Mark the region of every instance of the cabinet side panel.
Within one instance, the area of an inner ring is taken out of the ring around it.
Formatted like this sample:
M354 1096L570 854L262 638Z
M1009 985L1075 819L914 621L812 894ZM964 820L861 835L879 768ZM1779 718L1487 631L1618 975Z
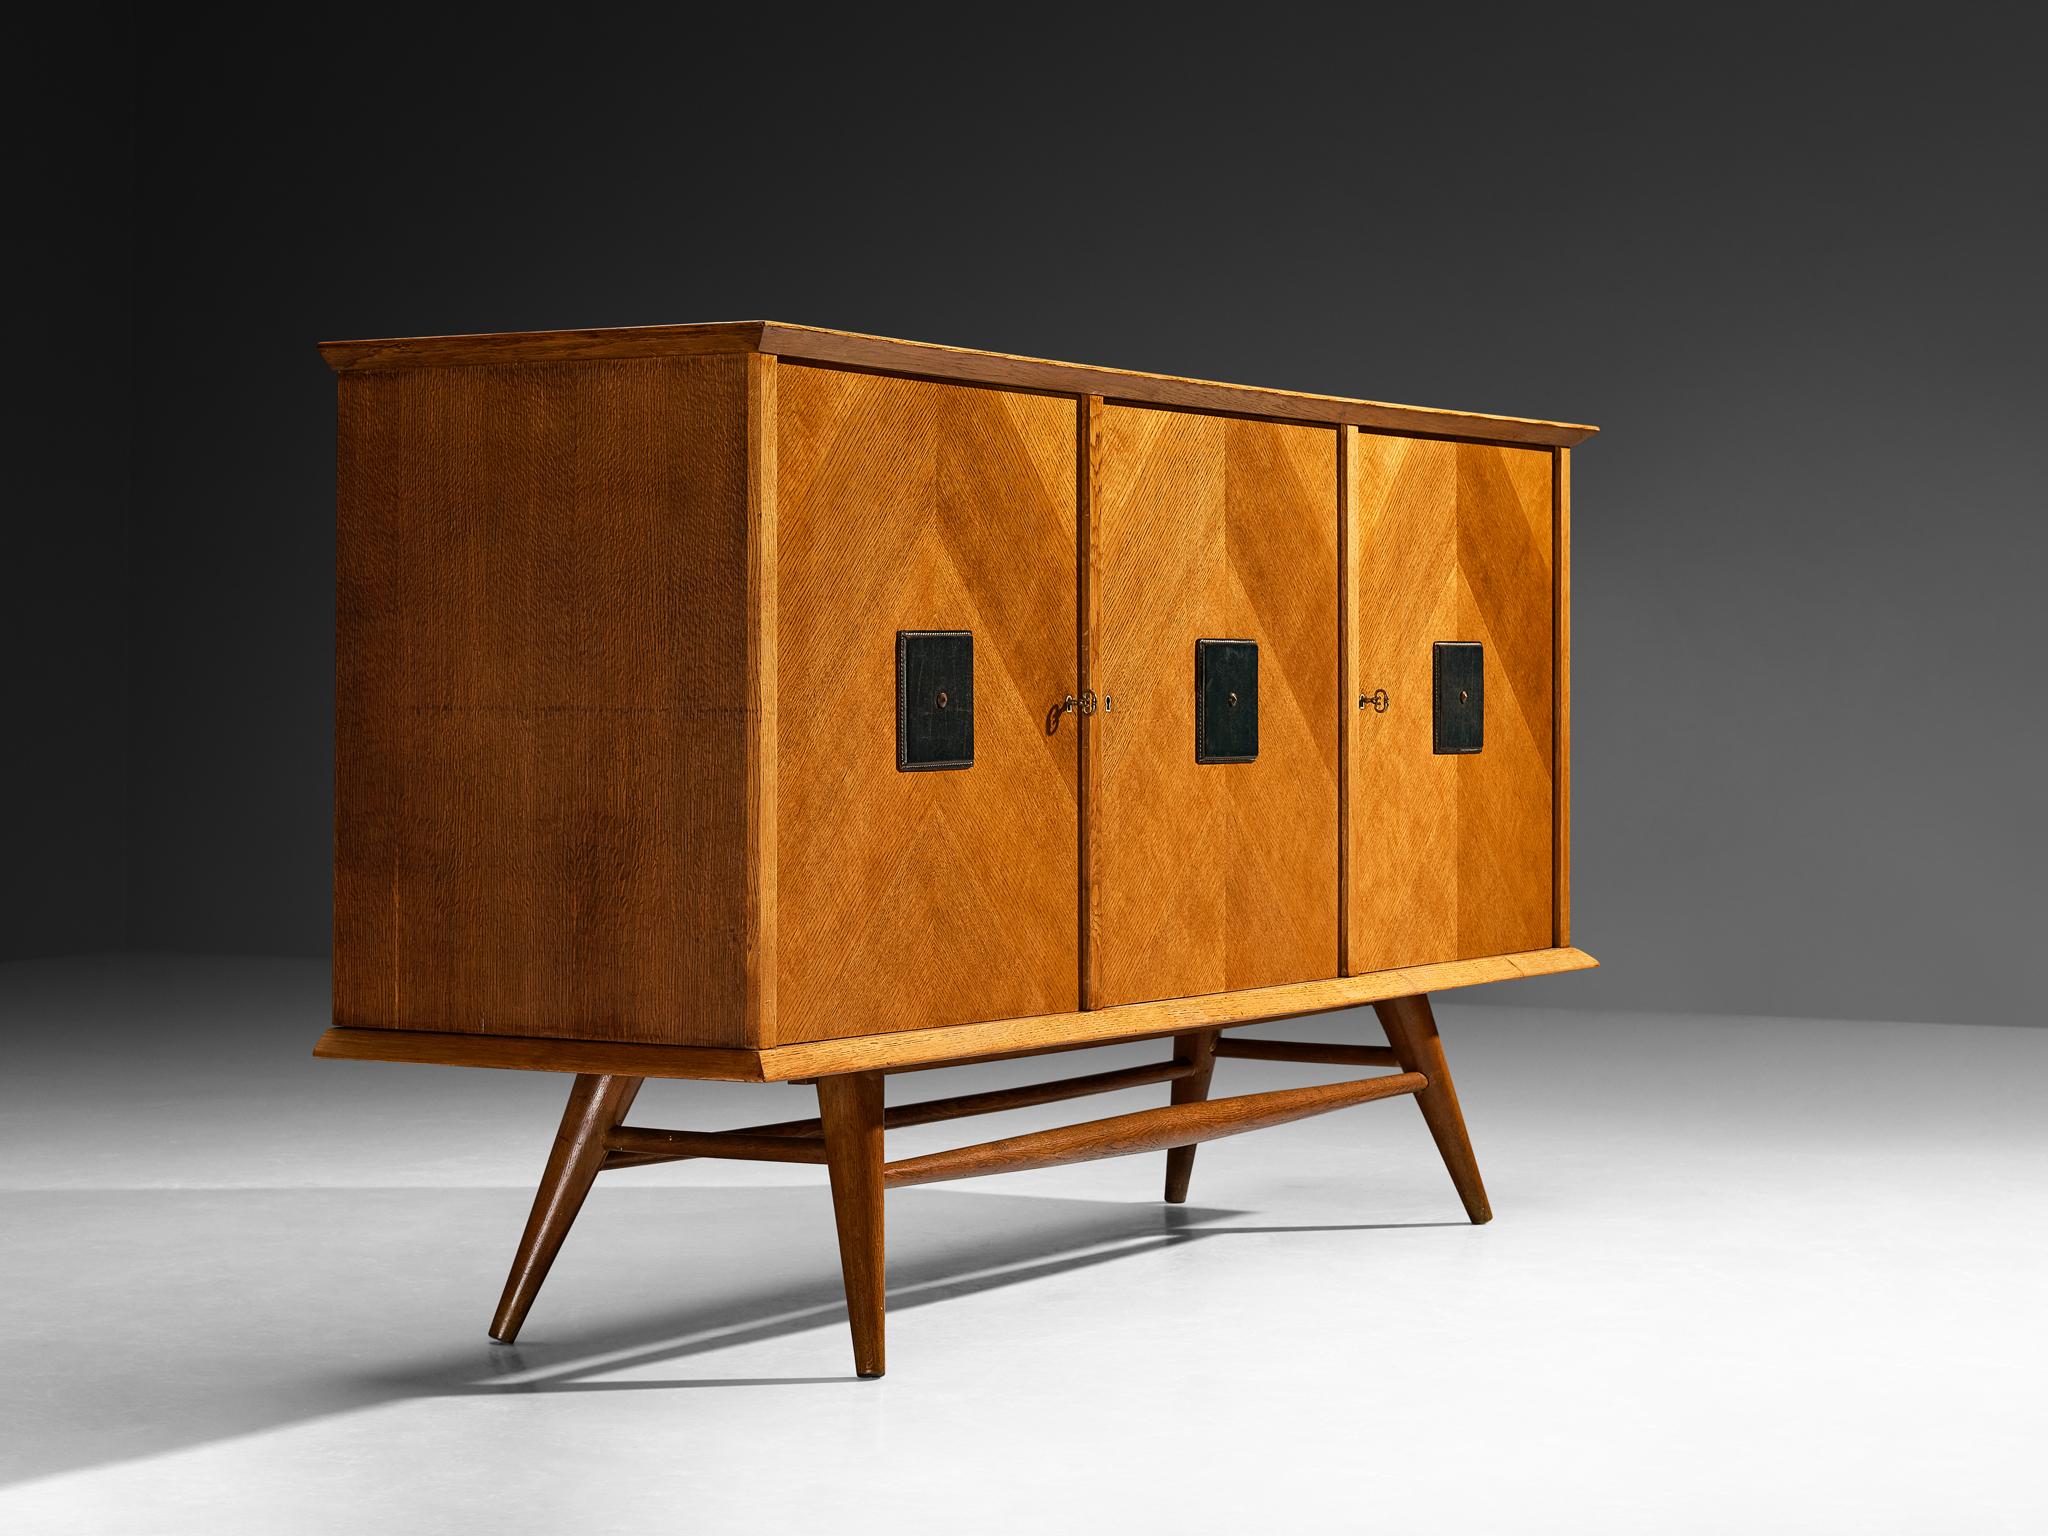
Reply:
M1571 944L1570 901L1571 794L1570 777L1571 539L1571 449L1561 447L1555 451L1554 513L1555 517L1554 562L1555 707L1554 772L1554 945L1561 947Z
M1078 719L1055 711L1076 685L1077 430L1074 401L783 363L777 365L778 560L778 1040L784 1043L1073 1010L1078 1004ZM899 770L897 633L958 629L972 633L971 766L933 771Z
M749 704L754 726L748 745L746 849L750 864L747 965L747 1041L766 1045L775 1039L778 939L777 853L779 688L778 648L778 477L776 468L778 359L758 354L748 358L747 441L748 530L746 619L749 627Z
M347 1025L644 1042L747 1045L747 749L758 703L748 679L747 359L734 357L352 373L341 380L338 538L335 1019Z
M1090 812L1096 1007L1331 977L1337 969L1338 496L1335 430L1112 405L1104 408L1096 502L1096 581L1101 589L1096 687L1105 703L1089 727L1100 790ZM1255 761L1201 763L1196 760L1195 647L1203 638L1257 643Z

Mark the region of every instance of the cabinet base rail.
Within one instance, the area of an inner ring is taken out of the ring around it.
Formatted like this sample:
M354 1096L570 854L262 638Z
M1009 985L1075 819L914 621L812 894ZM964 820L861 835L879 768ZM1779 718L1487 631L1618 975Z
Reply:
M1153 1109L1003 1139L884 1164L884 1182L887 1187L907 1186L989 1174L1032 1170L1090 1160L1186 1146L1304 1118L1372 1100L1417 1092L1429 1085L1420 1073L1403 1073L1334 1084L1265 1092Z
M717 1132L678 1131L624 1124L643 1079L617 1075L578 1074L489 1334L499 1342L513 1342L598 1172L697 1158L826 1164L833 1194L857 1374L873 1378L884 1373L884 1189L1163 1150L1168 1153L1165 1199L1185 1200L1196 1145L1389 1097L1414 1096L1471 1221L1482 1224L1492 1216L1426 995L1415 995L1373 1004L1389 1044L1380 1046L1231 1038L1212 1028L1176 1036L1172 1058L1163 1062L884 1108L882 1070L817 1078L818 1117ZM884 1131L1157 1084L1171 1084L1170 1104L889 1162L882 1153ZM1208 1098L1214 1063L1218 1057L1341 1065L1389 1065L1396 1072L1341 1082Z

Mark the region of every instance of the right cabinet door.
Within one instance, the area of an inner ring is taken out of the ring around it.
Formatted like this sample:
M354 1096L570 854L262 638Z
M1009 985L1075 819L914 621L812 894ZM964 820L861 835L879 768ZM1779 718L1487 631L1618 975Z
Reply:
M1552 452L1346 431L1348 479L1346 581L1356 698L1349 710L1346 972L1352 973L1548 948L1554 933L1555 555L1554 457ZM1383 689L1385 710L1369 705Z

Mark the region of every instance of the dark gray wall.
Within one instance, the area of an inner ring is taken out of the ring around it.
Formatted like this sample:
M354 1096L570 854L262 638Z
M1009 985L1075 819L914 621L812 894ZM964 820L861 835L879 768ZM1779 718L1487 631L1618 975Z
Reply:
M1606 1006L2038 1022L2027 954L2041 936L2043 726L2030 702L2042 518L2044 122L2028 49L1966 27L1677 22L1668 14L1570 35L1472 18L1331 27L1271 10L1232 34L1200 10L1008 16L1012 37L771 29L708 52L680 20L667 36L612 26L598 10L543 27L417 9L304 42L270 40L261 68L184 24L145 39L140 114L131 927L142 946L316 953L327 943L332 643L332 386L311 345L326 337L763 316L1219 378L1602 423L1576 469L1576 929L1608 968L1519 994Z
M6 379L7 474L0 530L0 682L6 702L0 730L0 959L120 948L125 938L127 793L126 551L133 71L126 27L117 14L84 6L34 9L11 26L10 41L33 66L10 71L2 110L9 156L11 343Z

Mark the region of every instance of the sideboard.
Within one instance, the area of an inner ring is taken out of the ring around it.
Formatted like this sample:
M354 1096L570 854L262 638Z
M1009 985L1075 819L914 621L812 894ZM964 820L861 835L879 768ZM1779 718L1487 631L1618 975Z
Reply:
M1427 994L1596 964L1570 943L1570 453L1594 428L1182 379L761 322L326 343L339 382L333 1023L317 1055L574 1073L573 1087L490 1334L513 1340L598 1173L694 1157L824 1164L834 1200L857 1373L884 1371L884 1189L1143 1151L1166 1152L1165 1199L1184 1200L1198 1143L1375 1099L1413 1096L1471 1221L1491 1215ZM627 1116L646 1077L815 1083L818 1115L729 1132L642 1127ZM884 1105L889 1074L1150 1038L1171 1041L1157 1061L1038 1084ZM1170 1103L892 1162L885 1130L1164 1083ZM1392 1069L1337 1082L1211 1098L1214 1062L1233 1056ZM1331 1044L1230 1035L1234 1026L1372 1005L1387 1043Z

